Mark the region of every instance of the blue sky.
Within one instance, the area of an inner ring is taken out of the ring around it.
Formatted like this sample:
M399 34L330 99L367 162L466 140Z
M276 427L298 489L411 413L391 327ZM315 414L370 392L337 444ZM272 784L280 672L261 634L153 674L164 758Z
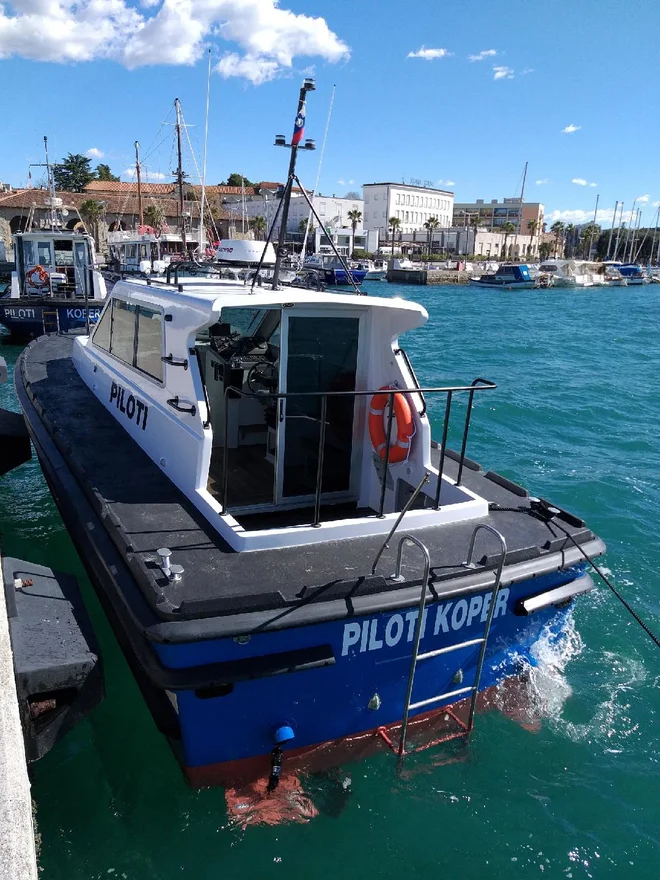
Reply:
M255 180L283 180L288 154L271 146L275 133L290 135L301 77L314 74L318 90L309 97L306 134L321 144L333 83L336 94L321 178L321 191L338 195L371 181L421 178L448 186L460 201L518 195L525 160L530 163L525 198L544 202L548 218L581 221L592 217L596 195L600 195L599 221L608 225L616 199L643 208L643 222L651 223L660 197L658 176L657 35L660 31L660 5L652 0L553 0L469 0L408 5L390 0L328 3L315 0L190 0L13 0L0 11L0 44L7 105L0 148L0 179L24 185L29 162L42 161L42 136L48 134L52 156L89 151L119 174L131 166L134 140L139 139L152 179L172 179L172 128L172 99L179 96L200 165L204 120L207 48L211 46L213 67L207 182L217 183L236 170ZM306 186L314 185L319 151L299 157L299 172ZM192 160L185 161L194 178Z

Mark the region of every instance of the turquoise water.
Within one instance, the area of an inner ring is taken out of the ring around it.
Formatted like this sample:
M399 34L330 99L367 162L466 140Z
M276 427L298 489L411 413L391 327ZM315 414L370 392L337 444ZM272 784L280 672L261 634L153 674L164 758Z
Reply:
M528 698L539 723L522 725L496 711L480 715L467 748L422 753L408 759L400 776L390 753L344 769L352 779L351 793L344 800L318 782L311 798L321 812L309 822L243 828L228 819L223 791L187 789L165 742L157 732L89 586L35 461L0 482L0 531L5 552L74 572L80 578L101 641L108 699L32 771L42 841L43 880L214 878L427 878L450 874L462 877L653 878L660 876L660 739L658 723L660 654L604 587L579 602L563 648L539 645L540 665L529 673ZM431 385L484 377L497 381L498 391L482 395L475 409L469 455L586 518L610 547L604 563L627 598L660 631L658 514L660 510L660 394L655 384L660 347L656 326L660 289L655 286L571 292L566 290L489 293L462 287L418 288L373 284L370 291L416 299L428 308L431 323L402 340L423 383ZM0 387L0 404L17 408L11 386ZM0 352L13 364L20 349L0 343Z

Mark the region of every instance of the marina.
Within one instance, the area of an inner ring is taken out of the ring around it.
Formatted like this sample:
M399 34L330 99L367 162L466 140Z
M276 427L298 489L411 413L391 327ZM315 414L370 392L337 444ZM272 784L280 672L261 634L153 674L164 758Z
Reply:
M605 859L614 872L627 868L619 853L625 848L642 871L654 863L654 844L630 837L618 815L645 815L651 831L655 807L654 784L629 751L656 747L651 720L656 698L650 675L652 656L644 641L630 639L630 626L600 589L582 599L572 616L567 641L558 646L544 641L540 656L548 666L530 667L529 689L507 718L492 712L479 714L468 749L474 758L446 764L452 753L427 751L408 759L411 775L397 780L393 759L383 752L357 765L349 763L339 781L352 777L350 798L341 798L331 776L309 776L303 784L320 815L310 825L309 845L325 849L324 811L344 802L340 820L352 857L348 877L363 858L359 838L377 847L381 823L398 815L401 797L413 796L456 827L479 828L481 812L502 804L502 785L507 814L519 815L520 832L509 836L510 848L494 848L496 865L508 870L512 853L531 868L546 859L559 871L573 864L567 852L577 846L587 860ZM606 560L618 579L635 569L633 592L643 591L656 559L641 548L648 534L638 528L656 502L651 477L652 460L645 457L654 406L645 393L632 390L631 409L610 409L605 422L614 444L602 443L599 425L578 419L586 390L601 381L604 367L596 350L585 350L575 331L599 303L598 331L609 334L627 369L613 381L612 394L621 394L633 370L643 384L653 361L640 361L635 346L628 342L633 326L651 343L651 329L639 330L653 301L649 286L635 292L622 327L616 291L595 291L565 301L566 325L559 336L552 332L564 355L554 358L553 403L543 392L551 330L538 321L525 349L506 333L517 301L498 298L473 329L479 341L468 352L457 339L444 346L440 363L430 354L428 328L417 330L407 349L422 382L429 385L468 369L477 350L486 372L496 377L500 402L495 409L482 409L471 436L472 456L487 463L497 457L514 481L529 472L535 490L587 515L603 537L620 536ZM224 792L218 788L195 794L184 784L164 738L157 731L95 599L91 606L109 681L107 700L55 750L34 767L35 796L40 806L39 827L43 840L41 862L53 876L85 877L114 869L129 876L141 870L145 844L129 843L130 817L148 812L154 825L167 830L172 843L148 850L155 877L172 861L204 875L203 853L214 852L231 871L248 870L254 859L247 848L233 846L237 832L227 820ZM3 529L12 553L46 561L79 575L89 605L92 593L34 460L25 475L17 469L0 484L4 509L15 507L29 480L31 500ZM282 856L294 871L309 870L306 845L301 849L299 824L258 830L259 814L249 812L247 838L265 848L265 863ZM432 315L442 313L452 324L461 320L464 292L459 288L427 287L414 292ZM589 779L604 772L611 778L620 799L617 818L608 811L609 794L593 788ZM546 834L548 814L532 792L553 780L552 843ZM531 290L526 301L531 322L544 309L544 290ZM301 797L288 802L288 821L308 816L308 802ZM66 815L55 809L64 779L74 772ZM574 799L601 817L595 840L592 823L572 810ZM513 425L524 406L528 434L511 444ZM394 845L414 864L418 858L400 831ZM474 869L485 863L477 851L465 847L458 850ZM131 748L127 751L121 732L128 707L131 713ZM565 456L588 480L565 480ZM195 816L195 830L182 850L180 842L190 819ZM528 383L523 390L514 379L524 359ZM4 344L3 350L12 366L21 348ZM566 767L566 783L556 781L555 764ZM552 758L542 766L533 758L541 748ZM99 831L86 843L89 814ZM569 434L554 409L572 417ZM560 822L566 812L575 816L571 832ZM634 522L620 512L631 504L638 518ZM56 842L64 832L69 842L64 852ZM607 635L606 662L598 644ZM630 478L642 491L630 497ZM620 450L643 444L622 459ZM437 409L430 416L436 425L443 421ZM535 452L540 442L545 450L542 462ZM633 790L627 781L632 774L639 781ZM537 828L529 827L530 807ZM392 294L409 291L392 285Z

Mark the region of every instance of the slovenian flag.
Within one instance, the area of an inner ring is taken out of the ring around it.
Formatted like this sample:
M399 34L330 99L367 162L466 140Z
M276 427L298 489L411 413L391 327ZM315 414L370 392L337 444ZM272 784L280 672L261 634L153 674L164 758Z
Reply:
M292 139L292 145L296 146L300 143L304 135L305 119L305 109L306 111L305 103L303 103L302 107L295 119L294 128Z

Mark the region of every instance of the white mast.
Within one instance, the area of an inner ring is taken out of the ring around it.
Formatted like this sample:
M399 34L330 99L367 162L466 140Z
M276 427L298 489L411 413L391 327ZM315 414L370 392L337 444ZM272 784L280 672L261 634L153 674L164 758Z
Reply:
M335 96L336 84L333 87L322 145L319 160L316 179L312 199L316 196L318 192L319 183L322 165L331 116ZM312 209L310 208L306 226L300 257L300 262L302 263L305 255L312 216Z
M618 199L615 203L615 207L613 215L608 243L607 252L607 259L611 259L611 249L614 227L618 210Z
M199 247L200 253L203 255L205 250L205 225L204 221L205 201L205 190L207 163L208 130L209 124L210 91L211 71L211 50L209 47L208 54L207 89L206 94L206 107L204 145L202 176L201 184L200 213Z
M591 230L589 242L589 246L587 259L591 261L593 238L596 223L597 215L599 200L599 194L597 194L594 213L594 218Z

